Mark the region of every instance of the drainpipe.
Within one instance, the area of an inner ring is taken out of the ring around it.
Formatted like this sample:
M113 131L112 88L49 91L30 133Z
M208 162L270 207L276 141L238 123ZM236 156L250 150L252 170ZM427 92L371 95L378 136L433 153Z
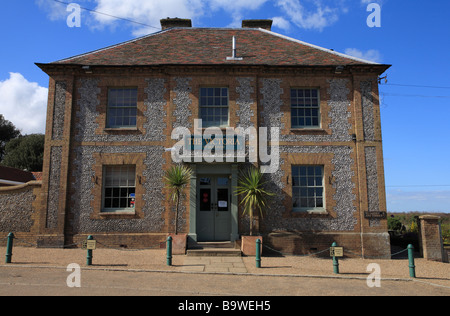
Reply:
M355 161L358 186L358 201L360 217L360 231L361 253L362 259L365 259L364 242L363 231L363 227L364 213L362 209L361 186L361 181L359 169L360 163L360 157L357 132L358 128L358 121L357 123L358 118L356 114L357 113L357 101L355 98L355 79L353 74L352 77L352 88L354 108L355 118L355 129L354 140L356 155L356 163ZM361 90L360 95L361 97ZM362 108L362 103L361 106Z

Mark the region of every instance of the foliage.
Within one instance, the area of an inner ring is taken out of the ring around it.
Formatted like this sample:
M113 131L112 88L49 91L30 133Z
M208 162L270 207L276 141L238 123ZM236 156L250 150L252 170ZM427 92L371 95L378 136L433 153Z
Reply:
M2 114L0 114L0 161L2 160L5 153L5 147L8 142L12 139L19 137L21 133L20 132L10 121L6 120Z
M181 195L185 187L189 184L192 174L192 170L189 168L184 166L176 165L167 170L165 175L163 179L165 180L166 186L169 190L171 195L171 199L176 205L175 230L175 234L178 234L178 221L179 207Z
M264 215L267 204L267 197L275 195L264 188L265 184L263 181L263 175L259 169L252 167L246 172L242 172L238 180L238 185L236 189L236 193L243 196L241 203L244 207L244 214L248 214L250 218L250 235L253 235L253 222L255 214L254 212L257 211L262 218Z
M388 226L391 218L395 218L396 220L400 221L403 226L411 228L408 230L412 233L418 233L417 217L431 213L415 212L409 212L407 213L393 213L389 215L388 222ZM441 229L443 239L445 244L450 244L450 213L432 213L440 217ZM391 230L391 228L388 229Z
M388 217L388 230L393 231L402 231L404 227L402 223L398 218L394 217Z
M410 228L410 232L417 233L419 233L417 221L416 222L415 220L411 222Z
M28 171L42 171L45 139L45 135L41 134L30 134L32 135L21 136L17 138L10 140L5 147L5 153L2 165Z

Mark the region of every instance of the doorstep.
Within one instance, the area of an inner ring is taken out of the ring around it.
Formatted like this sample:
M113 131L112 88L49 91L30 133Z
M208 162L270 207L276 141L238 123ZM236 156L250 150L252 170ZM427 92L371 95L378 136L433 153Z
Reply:
M186 253L188 257L241 257L241 250L236 248L234 242L199 242L194 244L189 245L189 248Z

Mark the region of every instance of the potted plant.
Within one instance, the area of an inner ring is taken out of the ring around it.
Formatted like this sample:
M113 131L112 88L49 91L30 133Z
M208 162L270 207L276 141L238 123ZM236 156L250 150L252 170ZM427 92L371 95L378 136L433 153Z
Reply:
M267 207L267 198L276 194L268 191L264 188L265 183L263 180L263 175L259 169L253 167L242 173L241 174L238 180L238 185L236 189L236 193L242 196L241 204L244 208L243 214L249 216L250 220L250 236L242 236L241 250L244 255L256 255L256 240L260 239L262 243L262 236L254 236L254 222L256 215L263 218Z
M166 173L163 179L166 184L166 188L168 188L170 193L171 200L175 203L176 207L175 222L175 234L169 234L173 240L173 254L184 254L186 250L187 234L178 234L178 218L180 205L180 201L182 196L183 191L190 182L192 174L192 170L188 167L179 165L175 165L170 168Z

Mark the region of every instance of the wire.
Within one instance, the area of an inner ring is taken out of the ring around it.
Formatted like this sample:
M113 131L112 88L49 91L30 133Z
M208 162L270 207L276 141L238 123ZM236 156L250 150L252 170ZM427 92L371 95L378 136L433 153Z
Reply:
M397 188L404 187L450 187L450 185L395 185L391 186L385 186L390 188L394 188L399 187Z
M384 96L390 96L407 97L412 97L429 98L450 98L450 96L440 96L428 95L430 96L424 95L415 95L405 94L389 93L379 92Z
M443 89L450 89L450 87L434 86L416 85L398 84L392 83L388 83L390 84L383 84L389 86L394 86L411 87L417 87L426 88Z
M102 15L103 15L128 22L155 29L160 30L161 28L153 26L143 23L132 20L125 18L120 17L105 13L95 10L83 7L80 6L80 8L84 10ZM53 1L62 4L69 5L70 3L58 0L51 0Z

